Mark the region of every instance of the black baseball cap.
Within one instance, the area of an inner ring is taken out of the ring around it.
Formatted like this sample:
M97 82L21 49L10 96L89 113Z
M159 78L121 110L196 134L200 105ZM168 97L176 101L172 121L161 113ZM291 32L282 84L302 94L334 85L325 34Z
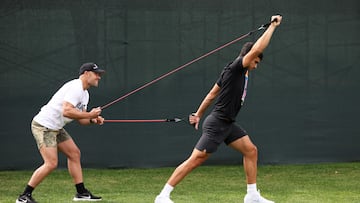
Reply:
M79 71L79 75L81 75L86 71L92 71L96 73L105 73L105 70L102 69L98 67L95 63L89 62L90 63L85 63L80 67Z

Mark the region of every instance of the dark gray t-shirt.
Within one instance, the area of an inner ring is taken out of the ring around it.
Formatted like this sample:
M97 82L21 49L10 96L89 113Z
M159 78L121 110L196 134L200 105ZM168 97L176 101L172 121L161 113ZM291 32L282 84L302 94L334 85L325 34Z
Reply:
M247 68L242 67L242 58L238 57L234 61L230 63L224 68L219 77L216 83L221 89L219 94L214 105L214 110L213 108L212 114L218 118L221 119L233 122L235 119L243 104L246 94L247 85L248 77L246 76Z

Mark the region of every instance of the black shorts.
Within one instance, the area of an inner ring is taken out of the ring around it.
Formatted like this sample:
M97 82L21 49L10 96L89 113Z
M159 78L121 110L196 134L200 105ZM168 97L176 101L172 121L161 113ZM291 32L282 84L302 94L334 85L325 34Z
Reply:
M197 149L201 151L206 150L207 153L212 153L216 151L219 145L223 142L227 145L240 138L248 134L242 127L237 125L233 122L230 122L217 118L211 114L204 120L202 127L202 135L199 140L195 147Z

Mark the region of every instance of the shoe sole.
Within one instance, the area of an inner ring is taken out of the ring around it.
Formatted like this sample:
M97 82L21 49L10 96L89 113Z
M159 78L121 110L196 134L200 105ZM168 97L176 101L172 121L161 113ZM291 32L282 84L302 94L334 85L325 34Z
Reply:
M102 201L102 199L87 199L77 198L73 198L73 201Z

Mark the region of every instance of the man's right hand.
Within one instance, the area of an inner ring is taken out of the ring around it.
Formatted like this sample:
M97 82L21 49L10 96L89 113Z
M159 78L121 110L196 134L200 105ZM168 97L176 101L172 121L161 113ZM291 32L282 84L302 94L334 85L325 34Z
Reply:
M98 108L94 108L88 113L90 113L90 117L93 118L97 118L99 115L100 117L100 115L102 111L100 107L96 107Z
M198 130L198 126L200 121L200 117L198 116L194 113L193 113L189 115L189 123L194 126L196 130Z

